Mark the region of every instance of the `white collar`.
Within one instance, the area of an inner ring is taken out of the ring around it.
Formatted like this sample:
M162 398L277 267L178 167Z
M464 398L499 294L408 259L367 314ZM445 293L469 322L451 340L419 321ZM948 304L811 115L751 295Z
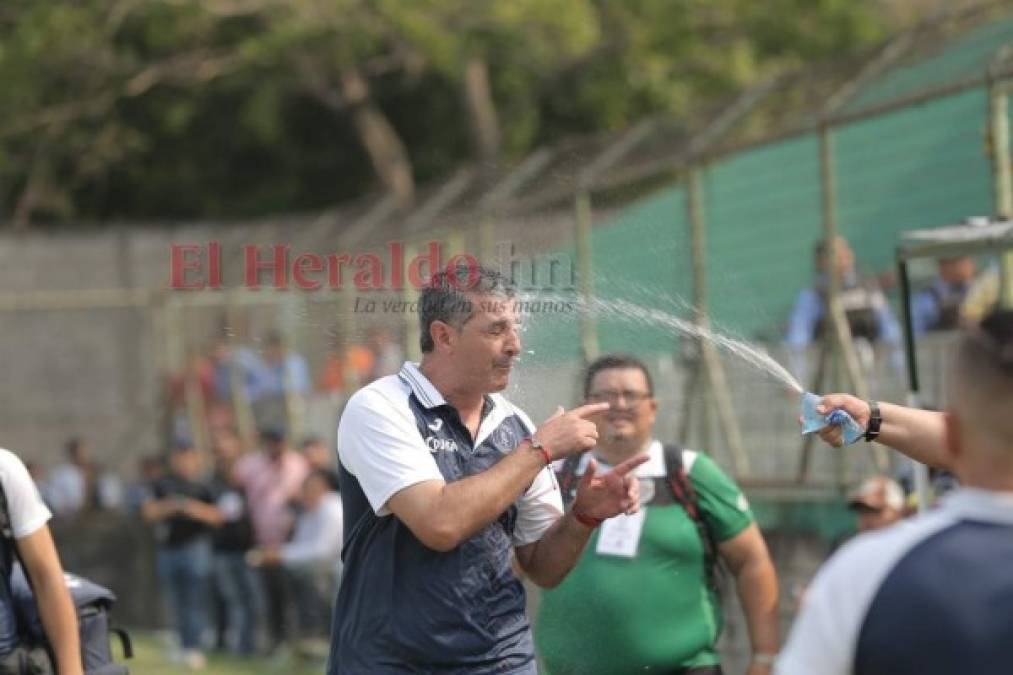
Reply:
M421 371L418 365L406 360L397 376L410 387L421 404L429 409L446 404L446 401L440 392L435 388L431 382Z
M399 378L408 385L418 400L425 408L430 409L449 404L431 382L421 371L418 364L406 360L398 374ZM514 410L501 394L493 393L483 397L483 407L488 402L490 406L482 420L475 441L476 445L480 444Z
M1013 524L1013 492L1005 492L966 487L961 487L947 495L941 501L940 506L941 510L951 513L957 519Z
M634 475L639 478L652 478L667 477L667 471L663 445L658 439L652 439L648 444L645 450L648 455L648 461L638 466L634 471ZM697 456L696 452L688 450L683 450L683 460L686 471L690 472ZM576 475L583 475L588 462L593 455L593 451L583 454L576 470ZM612 469L611 465L596 456L599 466L598 472L602 473Z

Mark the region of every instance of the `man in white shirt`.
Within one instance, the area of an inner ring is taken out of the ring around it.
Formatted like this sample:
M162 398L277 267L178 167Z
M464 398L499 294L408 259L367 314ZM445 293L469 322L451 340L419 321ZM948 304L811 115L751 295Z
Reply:
M920 461L951 470L963 485L943 499L939 508L885 529L860 536L841 549L816 576L775 671L780 675L950 675L956 673L995 675L1013 672L1013 568L1007 562L1013 558L1013 311L994 313L962 335L951 371L948 410L943 414L887 404L871 404L847 395L824 396L822 413L842 408L868 429L867 435ZM833 445L841 445L840 428L829 428L820 434Z
M527 675L536 673L533 643L526 615L524 589L510 567L513 553L531 581L546 588L558 584L573 566L595 527L607 518L638 509L637 482L629 473L647 457L635 456L606 475L584 474L572 508L564 514L559 490L549 465L555 459L592 448L598 438L595 425L585 418L608 409L608 403L586 405L566 413L560 410L536 431L527 416L499 394L507 385L513 362L520 352L518 309L513 290L502 276L484 269L462 265L435 276L419 298L421 364L405 363L399 374L382 378L356 393L345 408L337 434L346 527L343 576L335 610L328 673L452 672L478 674Z
M6 504L10 533L33 589L45 632L56 658L57 674L62 675L81 675L83 672L76 611L66 585L61 564L47 524L51 516L21 459L7 450L0 449L0 482ZM4 575L0 583L0 663L14 651L19 641L18 627L11 592L10 573L15 554L5 543L0 545L0 574Z
M292 539L280 546L257 549L249 553L248 560L255 565L281 565L288 575L295 598L300 633L304 637L322 636L328 630L331 599L340 573L340 558L343 535L343 510L340 495L332 489L330 473L323 469L314 469L305 480L300 500L303 510L297 519Z

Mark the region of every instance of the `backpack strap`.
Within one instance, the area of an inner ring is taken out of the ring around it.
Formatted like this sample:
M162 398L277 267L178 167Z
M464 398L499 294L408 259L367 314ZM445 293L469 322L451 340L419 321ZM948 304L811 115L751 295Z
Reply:
M564 507L572 503L575 497L577 485L576 474L583 453L566 456L560 469L557 473L557 477L563 501Z
M689 478L682 458L683 450L679 445L664 445L664 456L666 468L666 478L674 500L681 505L695 525L704 550L704 561L709 584L713 589L717 589L716 568L718 560L716 542L700 511L695 490Z
M109 632L119 637L123 650L125 659L131 659L134 655L132 641L127 631L124 629L116 627L110 627Z

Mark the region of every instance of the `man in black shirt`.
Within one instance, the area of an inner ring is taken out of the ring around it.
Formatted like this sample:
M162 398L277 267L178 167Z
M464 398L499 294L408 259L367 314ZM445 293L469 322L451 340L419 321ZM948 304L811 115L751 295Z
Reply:
M142 505L142 514L147 522L154 524L158 545L157 568L178 630L183 662L191 669L202 669L205 664L200 642L206 619L205 601L211 562L210 531L223 522L209 485L202 481L202 465L201 456L191 442L178 442L171 451L169 474L153 486L152 497Z
M242 486L235 477L233 466L243 453L242 442L231 429L216 432L213 442L215 469L211 484L223 522L213 534L213 579L215 588L224 606L226 632L231 639L229 646L237 654L252 655L255 650L257 603L259 588L257 577L245 560L246 553L254 546L253 529L248 501Z

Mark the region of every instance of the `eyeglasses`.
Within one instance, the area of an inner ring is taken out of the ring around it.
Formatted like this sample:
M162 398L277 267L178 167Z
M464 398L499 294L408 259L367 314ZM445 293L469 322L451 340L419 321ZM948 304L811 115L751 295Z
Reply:
M587 398L591 402L596 403L607 402L611 405L617 404L621 399L631 406L635 406L652 397L652 394L648 392L626 391L601 391L590 393Z

